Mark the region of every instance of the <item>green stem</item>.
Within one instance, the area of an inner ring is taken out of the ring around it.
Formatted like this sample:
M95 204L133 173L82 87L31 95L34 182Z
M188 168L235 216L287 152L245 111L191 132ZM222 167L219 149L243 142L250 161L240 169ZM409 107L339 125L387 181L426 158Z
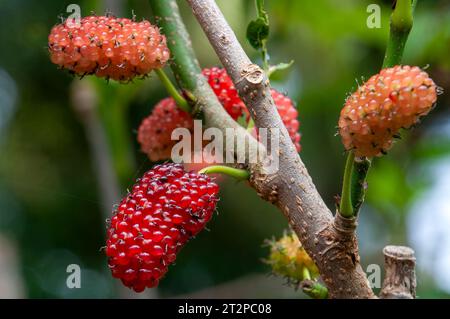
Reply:
M364 158L360 159L360 158L355 159L354 153L350 152L347 157L344 173L344 178L339 211L341 215L347 218L353 217L357 215L364 201L366 186L366 177L371 164L371 160Z
M264 0L255 0L255 6L257 10L258 16L264 16L265 12L264 7Z
M197 88L197 78L201 73L201 69L196 58L193 50L190 44L190 37L181 19L176 0L149 0L149 2L155 17L160 17L157 20L158 25L162 28L168 40L167 43L171 53L171 63L170 65L174 74L176 74L176 78L182 88L194 92Z
M162 83L166 89L168 93L172 96L176 103L179 108L188 113L190 113L191 112L191 108L189 104L186 100L179 92L162 68L158 69L154 69L159 78Z
M303 280L311 280L311 276L308 268L306 267L304 267L303 270Z
M412 2L411 0L397 0L396 6L391 16L390 25L390 34L386 50L386 52L383 64L383 68L391 67L400 64L408 37L413 25L413 10L417 2L417 1Z
M353 216L353 208L351 196L352 190L352 176L354 160L354 154L351 150L348 154L345 167L343 184L341 196L339 211L342 216L349 218Z
M247 131L250 132L254 129L255 125L254 120L250 117L249 121L247 125Z
M241 181L244 180L248 180L250 176L250 173L246 170L233 168L228 166L217 165L213 165L213 166L206 167L199 171L199 174L222 174L230 176L236 179Z
M264 71L267 73L268 72L270 67L269 62L269 57L267 47L267 42L266 40L262 40L261 54L263 66ZM264 8L264 0L255 0L255 5L258 17L262 18L268 22L268 16Z
M328 297L328 289L324 286L318 282L310 280L306 280L301 283L301 285L302 291L307 295L313 299L327 299Z
M357 216L362 205L364 201L366 189L366 177L368 172L370 168L371 162L368 158L363 158L361 159L355 159L353 165L352 177L351 184L351 189L352 191L351 196L353 211L353 215Z

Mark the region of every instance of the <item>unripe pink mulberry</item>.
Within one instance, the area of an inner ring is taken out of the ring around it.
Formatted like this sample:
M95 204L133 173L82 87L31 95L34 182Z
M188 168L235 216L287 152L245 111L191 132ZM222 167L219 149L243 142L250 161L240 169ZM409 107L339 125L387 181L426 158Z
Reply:
M421 117L429 113L437 99L437 87L427 73L415 66L396 66L392 68L383 69L379 74L373 76L347 99L339 120L339 132L346 150L353 150L358 157L367 157L380 156L391 148L393 139L398 133L401 128L408 128L418 122Z
M145 75L156 68L162 68L169 58L169 51L167 47L165 37L161 35L158 28L152 25L147 21L137 22L124 18L117 18L110 16L89 16L82 19L79 24L69 20L52 28L48 40L50 58L52 62L79 75L85 75L94 74L99 77L123 81L128 80L140 75Z
M172 147L178 142L171 139L172 131L178 128L186 128L193 131L193 119L190 114L187 113L178 108L174 99L172 98L165 98L156 105L152 111L151 115L144 119L141 124L138 131L138 142L140 143L142 151L147 154L152 161L165 160L171 158Z

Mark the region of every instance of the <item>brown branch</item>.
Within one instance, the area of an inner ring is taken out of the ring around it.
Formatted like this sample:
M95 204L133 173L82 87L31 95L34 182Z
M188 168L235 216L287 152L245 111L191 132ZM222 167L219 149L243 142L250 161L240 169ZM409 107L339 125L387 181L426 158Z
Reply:
M415 257L412 249L408 247L398 246L387 246L382 250L385 257L385 277L380 295L381 298L390 299L414 299L416 295Z
M366 276L360 265L356 238L354 232L356 224L354 219L349 220L339 217L335 220L319 194L301 159L297 153L282 122L271 97L269 81L263 71L248 58L214 0L187 0L194 14L227 71L235 84L240 96L246 104L257 127L262 128L277 128L280 132L279 163L280 171L270 174L268 173L264 162L248 166L252 174L251 183L261 197L271 202L282 210L307 251L314 260L319 268L322 277L329 290L330 298L370 298L374 297Z

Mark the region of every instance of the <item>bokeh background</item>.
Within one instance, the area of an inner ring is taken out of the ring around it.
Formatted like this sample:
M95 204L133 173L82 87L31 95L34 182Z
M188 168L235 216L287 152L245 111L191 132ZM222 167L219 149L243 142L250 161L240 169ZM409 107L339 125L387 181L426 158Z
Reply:
M155 76L126 85L90 78L80 81L50 63L46 47L49 30L66 14L66 6L74 1L19 0L0 3L0 297L60 298L157 297L304 297L301 292L285 285L283 280L269 276L269 268L261 261L269 250L263 246L264 239L281 236L288 223L277 209L262 201L246 185L227 180L223 181L218 212L206 230L185 247L158 288L140 295L124 290L110 275L101 248L104 244L105 222L113 207L140 174L153 165L139 150L136 140L136 131L142 118L151 112L152 106L166 94ZM403 133L403 137L385 157L375 160L369 178L367 201L360 215L359 232L363 265L382 264L381 250L387 243L411 245L416 251L418 260L418 297L450 297L450 124L450 2L445 0L419 0L413 29L405 51L404 63L424 67L445 91L439 98L437 108L414 130ZM302 135L302 157L329 207L333 208L335 195L339 193L345 156L336 129L338 115L346 97L365 79L380 70L387 38L392 1L330 0L305 1L265 0L271 23L271 33L268 45L272 63L296 61L290 70L281 72L272 81L273 85L297 101ZM252 0L217 0L250 56L258 61L259 55L245 40L246 24L256 16ZM121 16L152 17L147 1L130 0L78 1L84 15L109 11ZM183 16L192 36L194 46L202 65L206 67L220 64L183 0L179 1ZM69 289L66 285L66 266L77 263L82 269L81 289ZM97 102L86 108L77 107L74 98L82 85L89 85ZM371 2L381 6L381 28L369 29L366 24L369 13L365 10Z

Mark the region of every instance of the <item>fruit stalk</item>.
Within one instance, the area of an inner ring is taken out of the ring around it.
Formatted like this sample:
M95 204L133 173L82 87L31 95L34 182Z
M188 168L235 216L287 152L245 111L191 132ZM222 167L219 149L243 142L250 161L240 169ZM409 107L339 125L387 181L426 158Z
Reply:
M371 162L368 158L362 158L360 159L356 159L353 164L352 179L351 184L352 182L352 194L351 192L352 206L354 211L354 215L357 216L362 205L364 201L366 186L366 177L368 172L370 168Z
M350 151L347 157L344 173L343 185L340 203L339 211L341 215L347 218L354 216L354 213L351 194L352 194L352 176L354 168L354 159L355 157L353 151Z
M164 86L169 94L172 96L176 103L179 108L188 113L192 112L191 111L191 108L189 104L186 99L182 96L169 78L162 68L158 68L160 69L155 69L155 72L158 76L161 82Z
M328 297L328 289L324 286L318 282L311 280L303 280L300 285L303 292L307 295L313 299L327 299Z
M209 166L199 171L199 174L217 174L215 173L227 175L241 181L250 179L250 174L247 170L239 169L227 166L219 165L212 165L214 166Z
M391 67L400 64L408 37L413 25L413 10L417 2L417 1L412 2L411 0L397 0L395 8L391 16L390 23L390 34L383 64L383 68Z
M171 53L171 61L170 65L172 69L173 73L177 75L177 80L182 88L186 89L193 92L197 89L197 80L192 71L197 70L199 74L201 71L191 46L187 45L189 36L186 31L184 25L180 25L182 19L166 19L162 17L170 17L179 16L179 12L174 10L170 2L172 1L149 0L154 16L161 17L157 22L164 32L166 36L170 39L167 44Z

